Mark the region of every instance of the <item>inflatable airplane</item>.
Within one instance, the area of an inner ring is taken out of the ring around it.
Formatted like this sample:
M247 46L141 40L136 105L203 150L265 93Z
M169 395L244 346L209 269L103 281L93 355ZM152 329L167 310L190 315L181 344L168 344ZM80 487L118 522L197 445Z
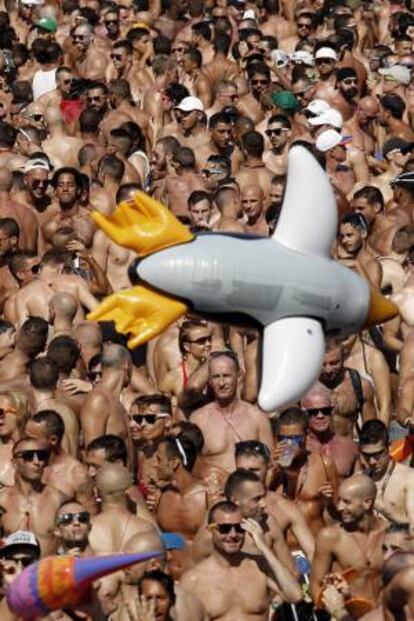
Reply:
M374 324L383 322L399 313L397 307L371 287L357 274L331 259L331 248L337 232L337 211L335 198L327 175L310 152L302 146L293 146L289 153L287 182L281 214L273 236L268 238L212 233L194 235L174 217L168 209L142 192L137 193L133 201L120 204L112 215L106 217L96 211L92 214L96 224L118 244L134 250L141 258L132 264L129 270L131 281L138 286L113 294L88 316L90 320L113 320L120 332L133 334L127 344L132 348L154 337L187 311L224 316L235 322L241 315L264 326L262 376L258 402L263 410L270 411L300 399L317 379L322 365L325 348L324 334L342 337Z

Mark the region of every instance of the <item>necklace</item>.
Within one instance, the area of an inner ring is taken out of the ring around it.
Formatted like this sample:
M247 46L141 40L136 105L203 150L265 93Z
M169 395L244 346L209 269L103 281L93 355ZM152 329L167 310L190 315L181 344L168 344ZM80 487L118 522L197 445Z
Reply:
M367 546L366 550L361 546L354 532L349 533L354 541L365 561L367 567L371 567L373 563L372 559L372 555L375 549L379 535L381 535L384 533L381 531L375 534L375 537L372 545ZM371 533L368 533L367 538L368 544L369 544L369 540Z

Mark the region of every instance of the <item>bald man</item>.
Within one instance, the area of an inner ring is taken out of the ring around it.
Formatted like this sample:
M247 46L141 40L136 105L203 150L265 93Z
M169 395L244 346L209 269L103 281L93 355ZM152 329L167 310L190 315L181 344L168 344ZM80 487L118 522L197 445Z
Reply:
M359 101L354 115L345 123L342 133L346 135L352 135L352 146L361 150L367 155L373 156L375 151L375 145L374 122L379 117L380 107L378 101L375 97L370 96L366 96Z
M72 335L74 319L76 315L78 307L78 301L71 293L58 293L53 295L49 302L49 321L53 326L53 333L52 338L63 335L68 336Z
M264 193L260 186L256 185L250 185L243 188L241 195L242 208L247 221L245 225L246 231L248 233L269 237L269 228L265 218L264 201Z
M375 516L373 511L377 490L374 482L367 476L360 474L356 474L342 482L339 488L337 509L340 517L339 523L321 529L317 537L311 575L311 590L315 602L324 586L329 583L333 568L348 582L352 596L362 597L376 605L380 586L380 574L383 564L382 542L384 537L385 524Z
M118 553L132 536L138 534L154 534L158 536L153 524L147 520L136 515L129 510L128 505L129 500L126 492L132 485L132 478L130 472L120 463L108 463L101 467L96 476L96 487L102 503L100 514L94 517L91 522L92 526L89 539L91 545L97 554L109 554Z
M37 249L39 226L38 220L35 212L31 207L18 203L11 198L10 194L13 184L13 174L6 168L0 168L0 218L11 218L15 219L20 228L19 243L20 250L28 250L33 251Z

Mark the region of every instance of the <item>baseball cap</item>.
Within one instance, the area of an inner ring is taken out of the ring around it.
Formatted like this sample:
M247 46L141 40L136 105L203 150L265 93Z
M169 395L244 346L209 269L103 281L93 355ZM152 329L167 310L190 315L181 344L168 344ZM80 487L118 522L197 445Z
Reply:
M274 105L285 111L290 112L296 112L299 108L299 104L296 98L292 92L288 91L280 91L271 95L271 100Z
M181 550L185 548L185 540L180 534L172 532L161 532L161 538L163 542L166 549L169 550Z
M55 20L51 18L45 17L40 18L35 24L36 27L39 27L49 32L54 33L56 32L57 28L57 24Z
M323 112L319 115L311 118L308 121L310 125L314 126L329 125L337 129L341 129L343 125L343 117L340 112L333 108L329 108L329 109Z
M324 58L331 59L335 61L339 60L338 59L337 53L332 48L328 47L323 47L319 49L318 49L315 55L315 60Z
M412 190L414 189L414 171L409 171L398 174L391 182L391 186L396 186L407 189Z
M320 99L314 99L303 109L309 112L313 115L318 116L322 114L324 112L330 109L331 109L329 104L327 101Z
M0 556L4 556L5 552L9 552L15 548L22 547L26 547L36 551L40 556L40 547L38 542L35 536L32 532L28 531L16 531L5 538L1 541L0 550Z
M314 58L312 54L311 53L304 50L300 50L302 51L296 51L291 54L291 58L293 62L298 63L302 63L307 66L314 66Z
M204 105L200 99L192 96L183 98L175 108L184 112L188 112L196 110L200 111L204 111Z
M408 153L411 149L412 143L409 142L401 138L397 137L392 137L384 143L382 152L384 157L385 156L394 151L400 151L403 153Z
M405 85L409 85L411 80L411 74L408 68L402 65L397 64L387 68L380 68L378 71L379 74L385 77L391 78L393 81L398 82Z
M319 135L316 140L316 148L322 152L326 152L330 150L339 145L344 145L352 140L351 136L344 136L340 134L340 133L333 129L328 129Z
M38 169L46 170L47 172L51 172L51 168L46 159L45 159L38 157L39 158L34 158L28 159L24 167L24 173L27 173L33 170Z
M33 5L40 6L44 4L44 0L20 0L22 4L27 5Z

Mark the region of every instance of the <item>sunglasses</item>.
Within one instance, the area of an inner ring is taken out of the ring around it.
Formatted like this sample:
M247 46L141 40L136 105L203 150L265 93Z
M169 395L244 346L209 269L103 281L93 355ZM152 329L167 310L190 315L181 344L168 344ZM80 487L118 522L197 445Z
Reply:
M57 523L60 527L60 525L67 526L71 524L76 520L78 522L82 524L89 524L90 518L90 514L86 511L81 512L71 513L64 513L57 517Z
M35 189L36 189L42 186L47 187L49 184L49 180L40 180L36 179L32 181L32 188Z
M229 534L233 529L237 534L241 534L245 533L245 532L241 524L242 523L212 523L209 528L217 530L220 534L224 535Z
M219 169L203 169L202 172L203 175L207 177L214 175L221 174L222 174L223 171Z
M299 445L300 444L302 443L304 439L304 435L279 435L278 438L279 442L290 441L291 441Z
M43 115L41 114L33 114L28 117L29 118L35 121L35 122L39 122L43 120Z
M78 41L76 40L82 41L86 39L86 35L72 35L72 40L74 41Z
M15 458L19 458L26 462L33 462L35 457L40 461L47 462L49 458L49 451L45 449L36 449L32 450L24 450L17 452L14 456Z
M279 136L283 135L281 134L289 130L286 128L276 128L274 129L267 129L265 132L266 135L270 137L270 136L274 135Z
M335 62L333 59L325 58L320 58L315 60L316 65L331 64Z
M298 23L297 26L297 28L301 28L304 29L302 28L311 29L312 27L312 25L311 24L303 23Z
M111 54L110 57L113 60L117 60L121 61L123 59L122 55L115 54Z
M381 457L386 451L387 453L389 448L385 447L379 451L372 453L367 453L361 450L360 451L361 456L368 460L371 459L377 459Z
M252 79L251 82L251 84L258 85L265 85L269 84L269 82L268 80Z
M37 559L34 558L29 556L27 557L21 557L20 555L17 557L10 554L4 556L4 559L10 561L14 561L15 563L19 563L25 568L34 563Z
M204 336L206 337L201 337L197 339L192 340L188 340L187 342L195 344L203 345L207 343L212 341L212 336Z
M115 20L105 20L104 23L107 24L118 24L118 20L114 19Z
M154 425L157 421L158 420L162 419L167 418L168 415L158 414L135 414L137 415L132 415L132 419L139 425L141 425L144 421L148 424L150 425Z
M331 406L325 406L327 407L314 408L310 408L306 410L307 412L309 417L316 416L320 413L324 416L331 416L334 408Z

